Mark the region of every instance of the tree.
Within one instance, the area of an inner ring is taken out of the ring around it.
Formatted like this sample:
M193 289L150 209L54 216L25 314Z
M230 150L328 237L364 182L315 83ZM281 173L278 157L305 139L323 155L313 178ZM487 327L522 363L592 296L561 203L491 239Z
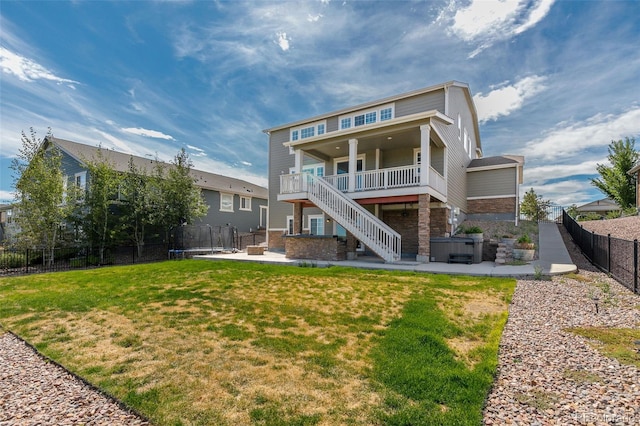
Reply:
M569 216L574 219L578 216L579 212L576 204L573 204L567 208L566 211Z
M138 256L142 256L143 248L145 241L147 227L151 224L154 213L153 195L155 190L158 186L157 181L144 170L136 167L132 156L129 161L129 169L127 174L123 178L121 189L123 201L123 221L132 241L137 245Z
M548 200L543 200L541 196L536 194L532 187L530 190L526 192L520 205L520 211L528 220L537 221L546 219L548 214L548 210L552 203Z
M634 166L640 157L640 153L634 149L635 139L626 137L624 141L620 140L611 142L608 149L609 154L608 158L610 166L603 164L597 164L597 170L601 178L592 179L591 183L608 197L616 201L623 209L627 209L635 205L636 189L636 182L637 176L626 173Z
M167 233L174 227L184 224L191 224L196 219L205 215L208 209L200 190L195 184L195 180L190 173L192 164L184 148L174 157L171 168L157 161L154 174L159 190L154 196L155 212L155 223L162 225Z
M116 238L119 230L120 222L116 206L120 184L122 180L121 175L115 170L115 166L104 156L102 149L98 148L96 155L93 159L84 161L89 173L87 189L84 199L84 207L86 214L83 227L92 245L97 245L99 252L100 263L105 263L105 250Z
M55 145L46 143L48 137L53 137L50 128L44 140L37 138L35 130L30 127L30 135L22 134L22 146L16 158L12 159L11 168L14 174L15 199L18 212L15 220L20 229L19 242L27 248L36 248L44 250L44 259L51 264L54 260L54 251L68 212L64 199L65 193L65 184L62 172L62 154Z

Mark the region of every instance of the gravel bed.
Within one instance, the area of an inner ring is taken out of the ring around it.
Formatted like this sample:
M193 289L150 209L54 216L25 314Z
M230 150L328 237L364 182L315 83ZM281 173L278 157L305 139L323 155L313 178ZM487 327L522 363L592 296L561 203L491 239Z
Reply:
M484 424L492 425L640 425L640 371L637 367L620 364L617 360L605 357L589 345L586 339L565 330L572 327L638 328L640 324L640 297L593 268L561 229L567 247L584 280L559 276L550 281L518 281L509 312L509 318L500 343L498 373L484 410ZM592 296L599 291L594 282L608 283L614 304L604 307L600 306L597 313Z
M151 425L148 421L121 407L118 403L96 390L54 363L48 362L22 341L11 334L0 334L0 425L114 425L129 425L134 426Z
M629 217L614 219L578 222L583 228L601 235L605 236L609 234L613 237L632 241L636 239L640 240L640 216L633 216Z

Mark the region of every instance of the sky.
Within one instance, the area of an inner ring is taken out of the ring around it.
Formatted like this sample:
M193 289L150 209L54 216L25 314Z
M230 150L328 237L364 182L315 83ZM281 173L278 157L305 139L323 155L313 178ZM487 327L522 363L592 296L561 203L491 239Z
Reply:
M50 128L55 137L169 161L184 147L197 169L230 176L267 186L268 138L261 130L327 112L453 80L469 84L479 117L483 155L525 155L523 193L531 188L544 199L565 206L590 202L605 197L589 181L597 176L596 164L606 164L610 141L633 136L640 151L640 1L469 0L419 1L130 1L0 1L0 202L11 202L14 177L10 165L21 146L21 133L33 128L42 139Z

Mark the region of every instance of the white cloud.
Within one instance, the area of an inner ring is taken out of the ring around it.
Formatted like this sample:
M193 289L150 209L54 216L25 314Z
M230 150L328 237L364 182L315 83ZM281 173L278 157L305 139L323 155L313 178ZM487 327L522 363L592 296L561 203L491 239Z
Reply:
M549 12L555 0L472 0L469 5L463 8L457 8L456 0L451 0L450 5L440 13L438 20L450 24L450 32L465 41L479 43L479 45L469 56L474 57L483 50L499 40L505 40L522 33L538 24Z
M278 44L280 48L284 51L285 51L289 50L290 46L290 39L287 38L287 36L286 32L279 32L275 35L277 36L276 44Z
M525 102L539 93L547 89L546 82L547 78L535 75L523 79L511 85L504 84L485 95L479 91L474 97L474 101L477 110L479 123L483 123L490 120L495 120L502 116L507 116L513 112L521 108Z
M528 192L532 187L536 194L540 195L544 199L563 206L568 206L572 204L578 205L594 200L593 188L586 180L564 180L559 182L523 185L519 188L521 200L525 192Z
M0 67L4 73L16 76L19 80L27 82L32 82L36 80L47 80L59 83L79 83L76 81L59 77L39 64L31 60L0 46Z
M163 139L168 140L176 140L171 136L158 131L141 128L123 128L122 131L133 134L147 137Z
M596 167L598 163L604 163L605 159L599 160L590 160L575 164L558 164L529 167L525 167L524 174L526 181L531 183L536 184L548 181L550 179L559 179L579 175L590 175L597 174Z
M9 203L13 202L14 199L15 201L15 195L13 192L4 190L0 190L0 203Z
M619 114L598 114L583 121L574 123L566 122L559 123L556 127L547 132L544 137L528 142L522 152L526 154L527 158L532 158L557 161L558 158L577 156L587 149L607 146L613 140L618 140L628 136L640 135L640 106L635 106Z
M323 16L322 14L313 15L309 14L307 18L307 21L310 22L316 22L320 20Z

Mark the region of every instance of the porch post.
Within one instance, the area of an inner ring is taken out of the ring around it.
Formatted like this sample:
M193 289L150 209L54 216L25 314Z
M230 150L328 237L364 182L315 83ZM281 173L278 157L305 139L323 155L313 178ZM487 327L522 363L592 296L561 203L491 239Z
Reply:
M303 230L303 202L295 202L293 208L293 231L294 235L301 235Z
M355 174L357 169L357 151L358 139L349 139L349 161L348 184L348 192L355 192L356 184Z
M429 185L429 177L430 155L430 132L431 128L430 124L420 125L420 150L421 154L420 175L420 186L425 186Z
M300 149L295 149L294 151L295 167L294 165L295 171L295 173L301 173L302 171L302 163L303 163L302 159L303 155L303 151Z

